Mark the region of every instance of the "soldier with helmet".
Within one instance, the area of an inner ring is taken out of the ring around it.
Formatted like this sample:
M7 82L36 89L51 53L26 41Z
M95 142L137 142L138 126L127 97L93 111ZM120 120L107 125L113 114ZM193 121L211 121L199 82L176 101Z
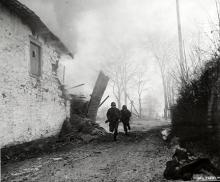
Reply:
M131 112L128 110L126 105L124 105L122 106L121 115L121 121L123 124L124 130L126 135L128 135L128 130L130 130L130 123L129 123L131 115Z
M118 132L118 128L120 117L120 111L117 107L116 109L116 103L114 102L111 103L111 108L109 108L106 115L108 120L107 119L106 123L109 123L109 130L110 132L114 132L114 141L118 140L117 139Z

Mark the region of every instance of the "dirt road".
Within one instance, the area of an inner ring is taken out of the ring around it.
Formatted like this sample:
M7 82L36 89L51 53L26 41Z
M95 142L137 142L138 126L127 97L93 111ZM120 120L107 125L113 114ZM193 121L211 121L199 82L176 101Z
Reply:
M60 182L64 181L83 182L91 181L92 182L99 182L104 181L108 182L112 181L128 181L133 182L141 181L146 182L150 181L154 182L165 181L162 176L166 161L172 156L171 151L167 149L166 144L162 140L159 133L162 127L158 126L165 123L158 123L156 128L154 128L155 124L151 126L136 123L136 125L133 125L132 131L129 136L126 136L122 133L119 134L118 142L113 142L111 136L109 135L91 143L78 146L73 144L69 149L65 151L42 156L37 158L30 159L20 162L9 164L2 166L2 181L19 181Z

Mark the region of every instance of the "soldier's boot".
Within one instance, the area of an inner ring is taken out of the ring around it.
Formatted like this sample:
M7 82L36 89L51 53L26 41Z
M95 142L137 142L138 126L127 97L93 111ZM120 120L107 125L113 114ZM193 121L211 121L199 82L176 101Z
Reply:
M128 132L127 127L126 125L125 134L127 136L128 136Z
M114 134L114 141L117 141L117 138Z
M128 130L131 130L130 125L130 123L128 123Z
M123 123L123 126L125 134L126 136L128 134L127 127L126 123Z

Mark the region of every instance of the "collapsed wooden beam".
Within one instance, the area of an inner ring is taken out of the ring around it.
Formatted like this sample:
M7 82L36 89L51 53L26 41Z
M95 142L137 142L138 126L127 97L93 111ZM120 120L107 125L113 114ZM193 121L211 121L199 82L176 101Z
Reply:
M86 85L84 84L81 84L74 86L67 89L72 89L80 87Z
M109 97L109 94L101 103L99 106L100 108L102 106Z
M96 119L97 114L100 103L105 90L106 90L107 85L109 80L109 77L105 75L101 70L96 81L95 86L92 93L88 108L88 112L87 116L93 121L97 120Z

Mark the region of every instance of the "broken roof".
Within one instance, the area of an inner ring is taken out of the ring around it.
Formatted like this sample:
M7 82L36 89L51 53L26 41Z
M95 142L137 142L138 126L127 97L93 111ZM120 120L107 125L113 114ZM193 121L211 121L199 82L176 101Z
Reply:
M17 15L22 21L22 22L30 27L33 34L37 34L40 35L46 40L54 45L58 50L58 51L69 55L72 57L74 56L72 54L68 49L60 40L57 36L52 33L49 29L34 12L21 3L17 0L0 0L0 3L4 6L9 10Z

